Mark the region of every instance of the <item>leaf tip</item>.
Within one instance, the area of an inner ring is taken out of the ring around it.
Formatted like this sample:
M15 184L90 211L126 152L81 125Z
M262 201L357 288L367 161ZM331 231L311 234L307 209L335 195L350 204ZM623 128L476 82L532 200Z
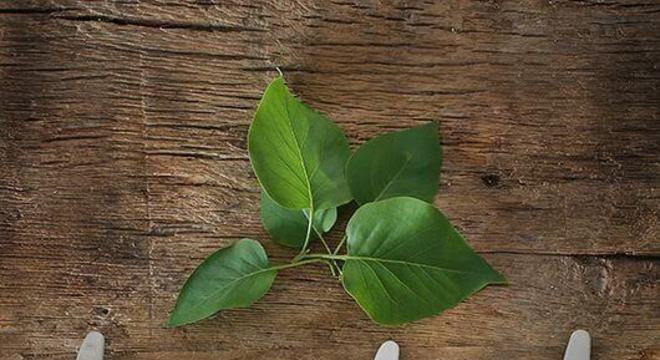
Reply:
M164 325L165 327L170 329L179 327L197 322L205 319L204 317L200 318L193 318L187 317L183 312L178 312L176 307L172 312L167 320Z
M175 314L173 312L163 326L167 327L165 328L171 328L169 329L175 328L184 324L181 322L176 320L175 318Z
M492 284L503 285L507 286L511 284L510 283L509 281L504 275L497 271L493 270L494 274L494 275L491 281Z

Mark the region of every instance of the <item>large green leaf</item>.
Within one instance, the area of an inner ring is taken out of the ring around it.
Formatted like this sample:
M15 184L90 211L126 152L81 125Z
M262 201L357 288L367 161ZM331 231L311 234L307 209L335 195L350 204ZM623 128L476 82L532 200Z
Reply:
M264 226L274 241L282 245L294 248L300 248L304 245L308 224L309 209L297 210L292 210L284 208L280 206L270 198L266 192L262 191L261 200L261 215ZM332 209L316 210L313 219L313 225L315 232L322 233L327 232L335 223L337 216L337 208L330 208ZM312 237L318 237L313 232Z
M345 260L342 279L345 289L374 321L388 325L396 325L437 314L456 305L464 299L489 284L506 282L505 278L493 269L465 243L462 237L450 224L444 215L430 204L410 197L399 197L363 205L354 215L347 226L348 244L348 255L340 257Z
M352 199L344 175L345 166L350 154L347 140L341 130L334 124L323 116L295 98L288 90L282 78L278 77L269 84L262 98L248 133L248 147L251 163L262 186L274 201L285 208L294 209L329 209L348 202Z
M249 306L263 296L270 288L276 276L277 270L270 267L267 256L263 248L257 241L249 239L242 239L231 246L217 251L202 262L188 279L180 293L175 308L171 314L167 326L173 327L191 323L208 317L220 310Z
M353 196L358 203L362 204L398 196L408 196L431 202L437 191L442 161L442 154L437 133L437 124L433 122L428 124L403 131L384 134L374 138L362 145L351 157L347 166L346 173L349 186Z

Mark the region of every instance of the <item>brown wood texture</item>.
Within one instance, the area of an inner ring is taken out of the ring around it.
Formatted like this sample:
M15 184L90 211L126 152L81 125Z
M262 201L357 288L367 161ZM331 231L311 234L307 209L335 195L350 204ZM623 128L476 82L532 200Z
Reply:
M107 359L370 359L380 342L395 338L402 346L403 359L560 359L570 331L582 327L592 332L594 359L660 359L660 246L658 224L660 177L660 3L653 1L522 2L412 1L279 1L268 3L246 1L0 1L0 359L72 359L86 331L97 328L108 337ZM439 119L446 160L436 203L465 234L470 244L510 279L510 287L490 287L443 315L397 328L373 325L320 265L282 272L270 293L251 309L225 312L198 325L172 330L162 326L187 275L204 256L242 236L260 239L276 262L294 254L271 243L261 226L258 211L258 186L247 159L246 134L257 100L278 66L296 94L340 124L355 147L376 134Z

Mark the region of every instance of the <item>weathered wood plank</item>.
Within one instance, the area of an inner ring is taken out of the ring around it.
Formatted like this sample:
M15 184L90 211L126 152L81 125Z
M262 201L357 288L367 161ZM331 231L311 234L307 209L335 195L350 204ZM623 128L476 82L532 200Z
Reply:
M0 4L0 357L69 359L88 328L98 328L109 336L109 359L252 358L369 358L380 341L395 337L409 358L496 359L504 358L559 359L570 330L584 326L595 334L595 359L650 359L660 357L660 333L657 213L659 176L658 63L660 59L659 7L656 3L410 2L405 4L366 2L293 2L258 5L240 1L206 5L183 2L131 2L25 1ZM380 328L370 323L321 267L281 275L272 293L253 309L223 313L219 318L181 330L165 330L161 326L187 273L207 254L243 235L261 239L275 260L284 260L293 254L268 242L258 218L258 188L247 160L245 137L255 104L277 65L283 69L295 93L336 120L346 131L355 146L378 133L436 119L441 121L445 153L445 171L436 203L463 229L471 243L511 279L512 286L488 289L445 315L401 328Z
M321 266L281 273L271 293L249 310L231 311L198 325L176 330L163 329L162 324L176 292L184 279L181 269L181 258L168 258L155 253L154 319L149 320L144 308L146 300L138 295L146 279L124 269L109 266L97 272L99 277L96 283L85 282L86 273L67 273L64 269L75 266L76 260L63 260L53 257L40 260L61 269L41 274L43 285L20 303L8 306L17 311L33 310L28 319L16 324L27 337L9 338L2 344L8 355L14 351L26 357L71 358L88 325L97 328L109 336L108 359L143 359L152 358L179 359L194 354L203 359L328 358L369 358L377 344L392 337L402 344L406 358L435 359L439 356L455 359L498 359L505 358L550 359L560 358L570 330L579 327L589 328L594 337L594 359L644 359L643 354L659 354L660 332L657 299L659 270L656 261L614 257L581 257L493 254L487 258L511 278L511 286L490 288L441 316L398 328L381 327L372 324ZM171 243L181 247L195 247L200 241L186 242L182 236ZM2 283L19 289L20 280L12 280L9 273ZM190 258L186 271L202 258ZM60 285L65 280L67 290L76 295L64 293ZM100 286L109 283L116 285L108 287Z
M152 291L149 278L150 246L144 168L142 100L140 93L139 69L130 65L134 59L120 52L107 50L102 54L84 46L85 36L72 27L58 27L43 16L0 14L0 147L0 349L0 358L34 358L31 353L58 356L81 343L77 337L89 327L104 326L107 308L121 308L122 330L149 320Z
M647 12L654 7L581 6L572 4L516 6L512 4L424 5L401 9L395 6L351 6L343 3L329 6L244 6L236 5L201 7L144 5L109 6L104 4L50 15L63 26L75 26L91 38L99 54L111 48L141 59L132 66L143 73L149 157L158 176L169 176L172 181L204 187L217 181L219 169L236 166L247 169L244 137L256 102L275 65L283 67L295 92L339 122L356 145L378 133L436 119L441 121L446 153L445 173L437 203L462 227L477 248L484 251L603 254L657 254L658 162L657 78L654 65L659 61L657 25L658 17ZM240 202L254 210L257 189L252 181ZM258 233L259 224L242 224L233 235ZM168 184L169 191L180 191Z

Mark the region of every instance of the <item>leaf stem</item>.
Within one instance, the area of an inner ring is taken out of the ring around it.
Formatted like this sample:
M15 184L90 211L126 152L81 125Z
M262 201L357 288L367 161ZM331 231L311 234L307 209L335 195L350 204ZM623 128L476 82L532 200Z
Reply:
M310 254L302 256L301 259L316 260L327 261L329 266L334 266L339 273L340 277L344 275L341 268L337 263L337 260L341 260L345 261L348 257L348 255L325 254L321 254L313 253L315 254Z
M329 255L333 253L331 249L321 233L313 224L313 208L310 207L309 214L303 210L303 214L308 220L308 226L306 238L303 247L298 255L295 256L292 261L296 262L305 257L311 234L310 229L317 235ZM334 259L333 261L327 262L333 277L337 277L337 270L341 275L341 270Z
M294 259L295 260L300 258L305 255L306 252L309 244L311 233L313 226L314 209L312 203L312 206L310 206L308 219L308 223L306 235L304 243L299 253Z
M318 229L312 225L312 228L314 232L318 237L326 250L328 254L333 254L333 253L328 244L321 233ZM341 271L334 260L329 265L332 274L335 278L337 275L337 269L341 274ZM305 211L303 209L303 213L305 217L309 219L309 217ZM297 255L296 259L300 258Z
M328 253L328 254L332 254L332 251L325 240L320 232L314 227L313 228L314 231L321 241L323 245ZM339 269L335 261L330 262L332 263L328 263L332 276L336 277L337 276L336 272L336 268Z
M313 254L309 254L302 257L304 259L314 259L335 260L339 260L344 261L348 259L349 259L349 255L324 254L319 254L315 253Z
M321 241L324 247L329 254L333 253L332 252L332 251L322 235L316 228L313 228L314 231Z
M309 259L290 263L286 264L278 265L270 267L270 269L277 270L277 271L286 269L303 265L311 263L322 262L326 262L329 260L316 257Z
M327 252L331 255L332 251L323 236L321 232L312 225L312 229L316 235L317 235ZM309 221L309 215L303 209L303 214Z
M332 254L335 255L337 255L346 241L347 240L347 236L346 233L339 243Z

